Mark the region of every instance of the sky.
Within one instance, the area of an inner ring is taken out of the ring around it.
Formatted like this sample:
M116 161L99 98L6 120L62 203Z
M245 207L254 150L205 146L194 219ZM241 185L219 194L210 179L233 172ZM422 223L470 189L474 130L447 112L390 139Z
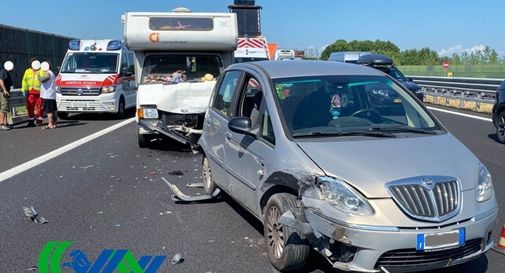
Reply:
M312 48L321 49L339 39L353 40L376 39L392 41L402 49L429 47L444 55L475 50L487 45L495 49L501 54L505 54L505 2L501 0L382 0L316 0L304 1L282 0L256 0L257 4L262 6L262 32L268 41L278 43L280 47L302 49ZM227 12L227 8L234 0L63 0L51 1L29 0L2 0L0 24L3 24L85 39L105 39L109 38L122 39L123 29L120 18L127 11L169 11L176 7L185 6L194 11L205 11Z

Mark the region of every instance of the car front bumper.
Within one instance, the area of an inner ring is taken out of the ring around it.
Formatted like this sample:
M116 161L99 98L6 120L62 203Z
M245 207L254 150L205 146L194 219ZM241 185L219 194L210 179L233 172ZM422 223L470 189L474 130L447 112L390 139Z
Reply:
M328 251L319 251L330 260L335 268L346 271L365 272L380 272L382 267L391 272L408 272L428 270L461 264L479 257L492 247L491 232L496 220L497 210L489 211L467 220L438 227L423 228L371 226L352 225L327 218L317 210L311 209L305 209L305 217L316 235L321 236L319 240L325 240L325 244L313 247L319 250L325 245L330 246ZM417 234L435 234L453 231L461 228L465 230L464 246L428 251L416 251ZM337 253L346 248L347 256L353 258L343 261L336 259L331 260L331 254Z

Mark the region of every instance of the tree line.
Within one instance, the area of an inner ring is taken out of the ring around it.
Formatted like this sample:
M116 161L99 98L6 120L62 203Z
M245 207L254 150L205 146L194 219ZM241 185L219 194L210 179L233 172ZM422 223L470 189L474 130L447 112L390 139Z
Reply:
M466 51L459 53L454 53L451 57L441 56L434 50L427 47L419 49L410 49L402 50L396 45L390 41L377 40L373 41L369 40L358 40L348 41L340 39L325 48L321 55L321 59L327 60L331 53L342 51L364 51L386 55L392 58L396 65L438 65L447 60L453 65L464 64L505 64L505 56L500 58L496 50L487 46L483 49L475 50L470 52Z

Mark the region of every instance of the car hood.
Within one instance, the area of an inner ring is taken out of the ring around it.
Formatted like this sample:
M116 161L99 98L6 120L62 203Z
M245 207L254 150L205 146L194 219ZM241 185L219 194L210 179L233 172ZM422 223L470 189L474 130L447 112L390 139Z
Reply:
M360 191L368 198L385 198L390 197L385 188L386 183L401 179L422 176L450 176L458 178L461 182L463 190L474 189L477 185L479 166L479 161L462 143L449 133L443 135L427 136L417 136L382 139L368 139L348 140L331 138L321 139L303 140L296 142L299 146L328 176L337 177L346 181Z

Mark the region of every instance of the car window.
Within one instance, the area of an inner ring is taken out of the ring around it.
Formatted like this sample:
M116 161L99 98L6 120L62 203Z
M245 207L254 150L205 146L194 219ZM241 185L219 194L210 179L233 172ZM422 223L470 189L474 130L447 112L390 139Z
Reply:
M134 57L133 53L128 53L127 56L128 68L128 72L134 73L135 69L134 68Z
M262 113L260 132L262 138L268 142L274 145L275 145L275 136L270 116L269 112L267 108L268 107L264 107L263 114Z
M218 111L224 116L229 117L230 115L230 111L232 99L239 79L242 72L236 71L230 71L225 74L215 98L212 107Z
M358 130L364 131L390 128L410 128L434 130L440 129L430 116L407 92L386 76L318 76L316 77L305 77L281 79L274 79L277 97L280 103L283 118L291 134L317 133L322 131L327 132L338 132Z
M245 83L241 91L241 97L239 105L239 109L238 114L243 117L249 117L252 123L251 123L253 127L258 123L258 119L260 114L261 105L263 100L263 90L258 80L253 77L246 74Z

